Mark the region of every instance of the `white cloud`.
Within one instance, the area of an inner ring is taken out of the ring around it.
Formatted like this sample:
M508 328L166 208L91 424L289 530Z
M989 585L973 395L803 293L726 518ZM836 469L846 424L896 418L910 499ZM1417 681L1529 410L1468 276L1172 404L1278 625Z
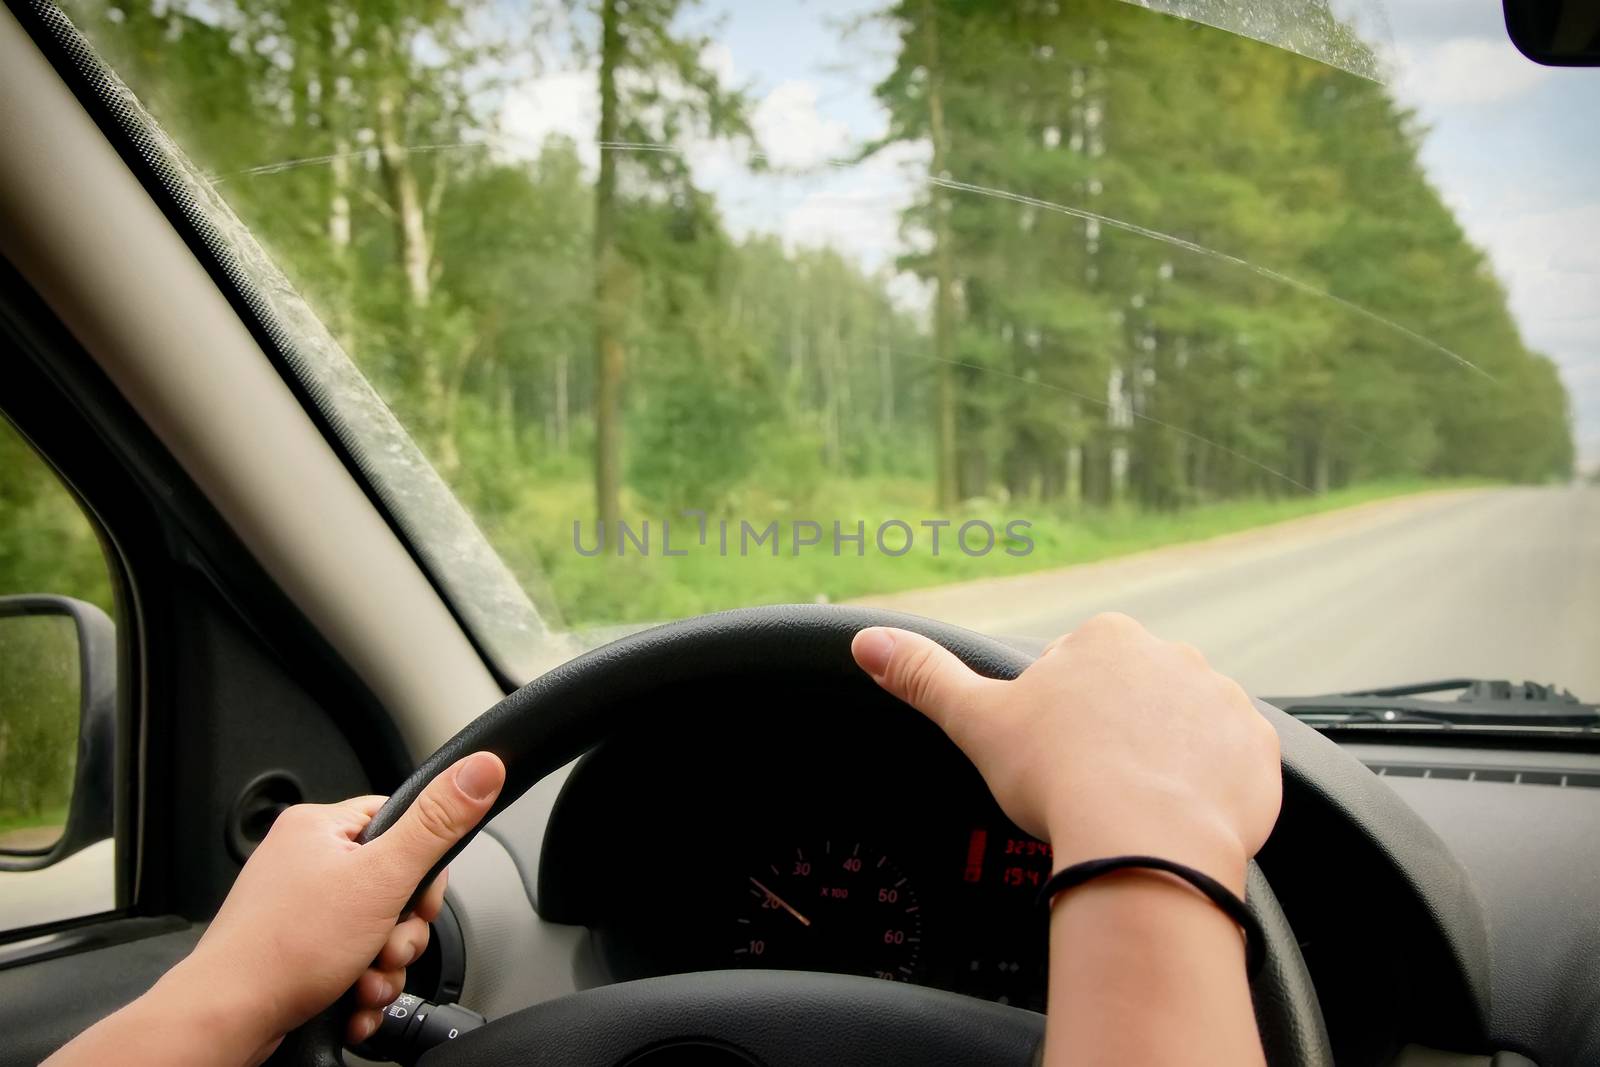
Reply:
M818 109L818 89L812 82L791 80L779 84L760 101L752 114L752 126L763 151L772 164L779 167L808 168L822 165L845 154L849 148L851 139L848 127L843 121L823 116Z
M894 274L889 281L888 290L891 301L902 310L924 316L932 306L934 297L934 285L931 280L922 278L904 270Z
M1425 46L1400 46L1390 55L1394 73L1391 85L1405 101L1424 108L1468 104L1485 104L1509 99L1529 90L1550 76L1550 69L1536 64L1522 56L1506 38L1458 37Z
M591 169L598 165L598 150L595 144L599 114L597 67L590 66L559 69L527 79L508 95L499 115L500 138L507 154L513 157L535 157L549 135L565 136L577 142L580 160ZM731 87L739 74L731 50L722 42L708 43L700 57L702 64L715 75L721 85ZM678 146L693 155L703 147L697 141ZM659 87L671 98L682 91L670 84Z
M1550 355L1561 369L1575 408L1580 456L1585 464L1600 463L1600 338L1600 248L1591 237L1600 231L1600 202L1569 204L1552 208L1531 207L1527 198L1510 194L1497 206L1463 214L1462 221L1475 241L1485 248L1508 291L1510 306L1530 347Z
M591 69L556 71L530 80L509 94L500 114L500 133L505 153L518 158L535 157L550 135L566 136L577 142L579 156L585 166L592 168L599 164L595 136L598 123L597 74Z
M1518 317L1534 345L1540 345L1542 335L1567 347L1585 335L1591 340L1597 335L1587 332L1600 322L1600 246L1595 245L1591 236L1600 232L1600 201L1540 210L1509 211L1492 215L1482 213L1464 218L1473 236L1487 248L1499 274L1507 284ZM1581 331L1572 328L1583 323Z
M854 255L870 271L890 265L906 244L900 232L902 214L915 198L929 164L927 145L918 142L893 144L857 165L826 170L812 181L808 192L784 214L778 230L789 245L803 247L829 246Z
M727 87L735 85L738 78L738 71L732 51L726 44L720 41L711 41L702 51L700 58L702 65L714 74L720 85Z

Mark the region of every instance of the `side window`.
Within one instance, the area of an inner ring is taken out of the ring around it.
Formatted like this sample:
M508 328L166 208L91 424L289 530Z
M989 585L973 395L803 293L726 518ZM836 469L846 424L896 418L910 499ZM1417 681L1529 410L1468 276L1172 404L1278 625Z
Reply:
M93 525L55 474L8 422L0 417L0 933L95 913L114 908L113 798L116 646L110 569Z

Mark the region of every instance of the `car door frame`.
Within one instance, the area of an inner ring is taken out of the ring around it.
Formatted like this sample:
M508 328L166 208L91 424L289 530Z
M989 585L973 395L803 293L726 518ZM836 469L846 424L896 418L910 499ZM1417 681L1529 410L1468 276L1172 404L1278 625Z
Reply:
M168 638L179 630L178 616L195 614L194 590L209 589L216 595L212 610L228 611L268 657L303 686L356 751L370 788L387 789L408 773L413 761L395 725L379 701L273 582L114 387L10 264L0 261L0 347L11 357L0 361L0 409L56 473L96 527L110 569L118 620L117 749L115 788L116 906L109 918L195 912L195 902L173 884L183 878L182 851L223 849L224 842L190 843L185 850L162 838L163 817L183 802L168 793L173 759L182 758L180 709L193 709L205 696L183 668L182 653ZM101 916L0 933L0 944L28 939L107 918ZM226 715L228 709L208 708L208 715Z

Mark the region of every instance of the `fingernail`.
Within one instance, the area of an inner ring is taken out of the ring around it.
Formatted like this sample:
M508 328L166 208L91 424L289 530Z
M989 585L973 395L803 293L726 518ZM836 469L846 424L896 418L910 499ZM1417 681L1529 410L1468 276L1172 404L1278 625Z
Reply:
M356 1043L358 1044L366 1040L371 1037L378 1027L379 1020L368 1016L360 1019L358 1023L359 1038Z
M860 631L854 641L854 654L860 666L875 677L880 677L886 672L894 649L895 641L893 635L885 629L875 627Z
M455 771L455 782L466 795L475 800L484 800L494 794L501 784L502 774L498 759L489 753L480 752L466 758Z

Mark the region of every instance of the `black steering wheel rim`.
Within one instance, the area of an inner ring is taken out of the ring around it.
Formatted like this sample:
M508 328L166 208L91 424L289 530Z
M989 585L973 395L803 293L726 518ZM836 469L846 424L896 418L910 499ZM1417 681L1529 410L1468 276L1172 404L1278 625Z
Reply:
M873 609L817 605L799 605L743 609L692 618L633 634L571 660L507 696L439 748L391 795L363 833L364 842L388 830L433 778L467 754L484 749L498 754L507 766L507 783L484 823L518 799L537 782L609 736L660 712L648 696L661 688L736 674L809 675L847 686L872 686L850 657L850 641L861 628L883 624L916 631L940 642L976 671L995 678L1014 678L1033 661L1027 653L983 635L920 617ZM1252 864L1247 901L1267 932L1267 964L1252 988L1269 1064L1313 1067L1331 1063L1329 1045L1308 972L1289 925L1258 868ZM491 1024L459 1044L463 1054L498 1027L502 1040L514 1021L540 1009L536 1007ZM476 835L476 829L453 848L430 875L438 872ZM441 1048L428 1059L448 1063L455 1053ZM616 1016L616 987L609 987L608 1015ZM325 1063L326 1046L300 1060ZM988 1014L998 1006L972 1001ZM526 1031L536 1023L524 1017L520 1027ZM591 996L583 992L562 1000Z

